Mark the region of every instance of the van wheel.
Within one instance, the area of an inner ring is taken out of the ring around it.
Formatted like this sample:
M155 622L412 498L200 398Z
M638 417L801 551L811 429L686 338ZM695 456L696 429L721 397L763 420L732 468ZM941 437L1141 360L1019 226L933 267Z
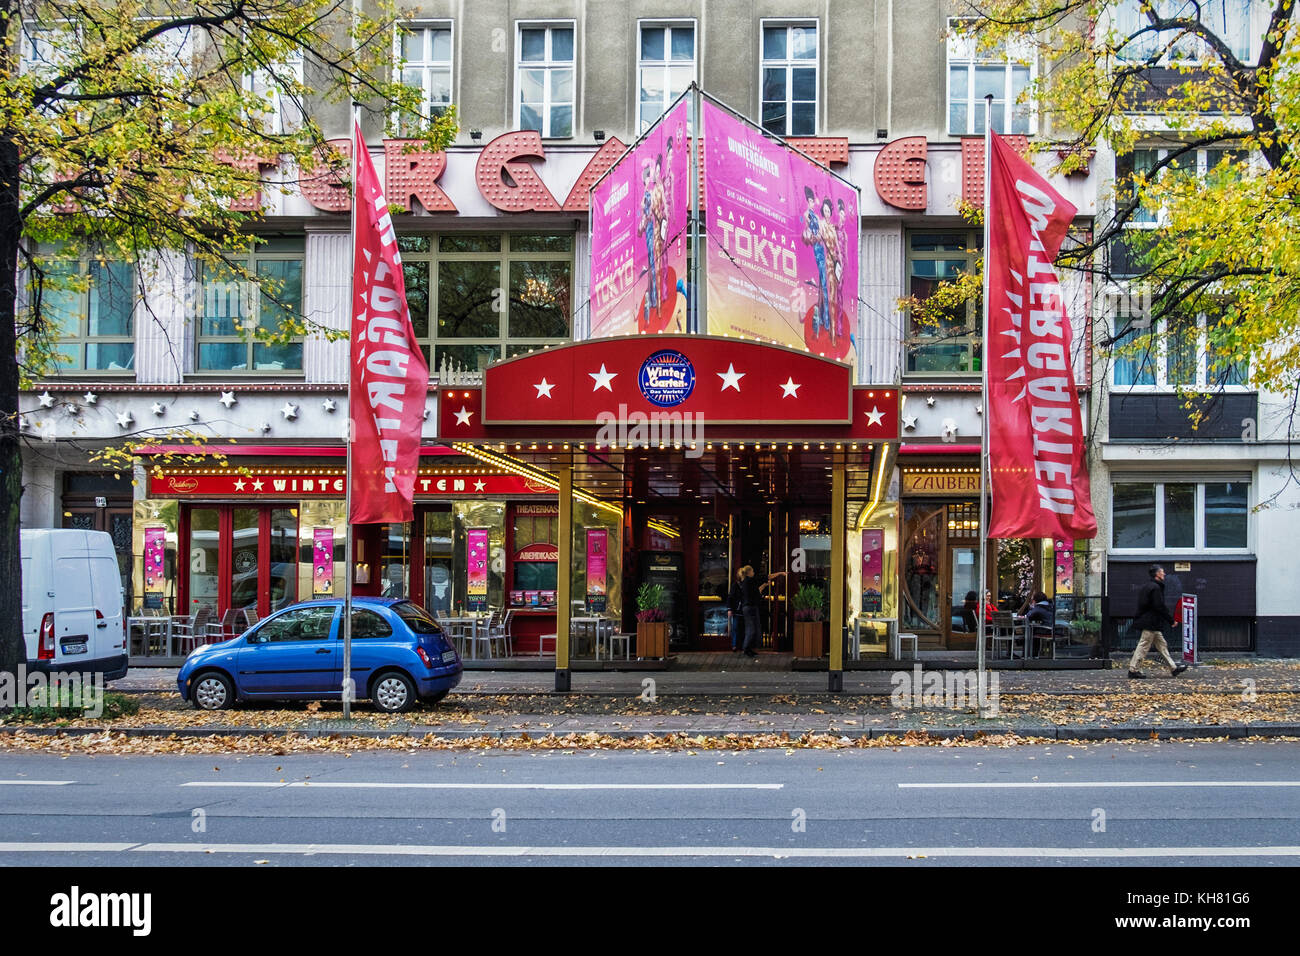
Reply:
M228 708L233 705L235 697L232 682L224 675L213 670L202 674L195 680L191 690L191 700L196 708L206 710L219 710Z
M378 676L373 684L369 695L373 703L381 710L391 713L404 712L412 706L416 699L415 687L409 678L397 671L389 671Z

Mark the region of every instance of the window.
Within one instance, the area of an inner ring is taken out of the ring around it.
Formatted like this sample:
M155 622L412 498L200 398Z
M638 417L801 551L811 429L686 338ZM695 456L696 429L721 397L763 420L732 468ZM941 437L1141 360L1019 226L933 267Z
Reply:
M304 63L301 51L297 51L294 55L273 67L254 70L244 76L244 91L255 95L261 102L258 110L266 134L275 135L291 134L301 129L303 124Z
M1120 58L1128 60L1151 60L1162 63L1178 60L1203 60L1215 56L1206 44L1196 36L1173 31L1158 32L1152 29L1145 13L1140 10L1141 0L1120 0L1115 12L1115 40ZM1253 59L1255 36L1252 21L1261 4L1256 0L1154 0L1154 10L1160 17L1192 19L1199 15L1201 22L1227 45L1238 60L1247 61Z
M255 249L238 265L260 281L259 291L238 272L226 266L200 263L198 267L201 295L196 369L200 372L228 371L257 372L298 371L302 369L302 339L279 343L260 342L254 335L259 327L275 334L286 321L301 321L303 314L303 278L304 240L300 237L260 239Z
M67 371L128 372L134 367L134 308L136 299L134 267L128 262L84 256L78 258L50 258L42 261L48 277L42 293L42 313L56 341L54 368Z
M376 612L364 609L354 609L352 613L352 635L353 639L384 638L392 636L392 629L388 622Z
M950 20L947 48L948 68L948 131L951 136L984 134L985 97L992 93L991 120L995 132L1028 135L1036 131L1036 120L1032 103L1023 101L1034 76L1034 50L1030 45L979 49L975 37L958 35L955 31L961 20Z
M398 135L404 137L414 136L419 127L442 114L452 101L452 32L450 24L430 26L416 24L400 28L397 41L401 83L422 91L422 107L419 117L404 113L398 120Z
M1116 550L1171 550L1246 549L1248 545L1249 481L1227 480L1220 482L1115 482L1112 486L1112 547Z
M954 309L930 311L923 315L914 313L909 316L909 331L906 343L906 370L910 373L968 373L980 371L981 349L979 339L981 303L972 301ZM960 273L970 273L976 269L982 237L976 232L935 233L919 231L908 236L908 295L922 302L934 294L940 282L957 278Z
M695 51L695 27L693 22L670 22L662 24L644 24L640 25L638 65L639 98L638 105L640 128L643 132L660 117L674 100L686 90L696 77Z
M257 632L258 643L271 642L324 641L330 638L336 608L332 606L314 606L290 610L266 622Z
M760 85L762 127L779 136L814 136L817 126L818 54L817 20L785 24L762 23L762 36Z
M521 25L519 29L516 77L517 129L538 130L545 139L574 136L575 73L575 30L573 26L533 26Z
M433 371L445 362L462 369L479 370L499 359L570 340L573 235L464 233L448 235L412 235L399 237L412 322Z
M1143 322L1138 315L1125 313L1114 316L1111 326L1113 336L1110 348L1112 364L1112 381L1115 387L1145 386L1174 389L1204 389L1215 390L1225 387L1248 387L1248 362L1233 358L1227 341L1232 331L1228 325L1204 314Z

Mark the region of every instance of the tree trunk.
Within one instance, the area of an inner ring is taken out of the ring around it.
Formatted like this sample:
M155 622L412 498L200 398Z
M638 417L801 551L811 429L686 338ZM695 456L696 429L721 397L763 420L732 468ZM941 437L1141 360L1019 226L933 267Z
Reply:
M16 145L6 137L0 140L0 623L0 673L16 674L18 665L27 661L22 626L20 540L20 501L22 493L22 462L18 424L19 380L16 346L17 263L20 233L19 200L19 157Z

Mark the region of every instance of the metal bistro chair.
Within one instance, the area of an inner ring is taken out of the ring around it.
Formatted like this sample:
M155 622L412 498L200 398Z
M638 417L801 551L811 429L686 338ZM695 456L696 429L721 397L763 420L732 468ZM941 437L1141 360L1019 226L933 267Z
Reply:
M992 623L988 632L990 647L995 651L998 643L1005 641L1007 645L1007 659L1011 658L1016 637L1015 630L1015 623L1011 612L994 611Z
M492 631L492 617L490 615L466 624L465 639L469 642L471 651L470 655L471 659L479 659L477 648L480 643L485 647L487 659L494 659L492 643L494 639Z
M253 627L259 622L260 618L256 604L252 604L242 609L243 615L249 628Z
M513 637L512 633L514 610L510 609L505 611L503 616L499 622L489 626L489 640L499 642L503 657L513 657Z
M189 620L173 621L172 628L174 638L173 645L176 652L188 654L205 642L208 634L208 626L212 611L211 607L205 604L200 607Z
M238 624L239 612L233 608L228 608L223 614L220 621L215 623L207 623L208 636L219 641L224 641L239 635Z

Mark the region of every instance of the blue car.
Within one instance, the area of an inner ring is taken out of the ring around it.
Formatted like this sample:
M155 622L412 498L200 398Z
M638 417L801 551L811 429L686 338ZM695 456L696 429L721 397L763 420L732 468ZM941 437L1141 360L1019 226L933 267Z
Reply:
M282 699L341 700L343 657L342 599L298 602L264 619L237 638L200 647L190 654L178 673L177 682L182 698L205 710L225 709L239 700ZM419 700L436 704L461 681L462 663L451 641L422 607L403 599L354 598L350 667L358 698L368 698L382 711L402 712Z

